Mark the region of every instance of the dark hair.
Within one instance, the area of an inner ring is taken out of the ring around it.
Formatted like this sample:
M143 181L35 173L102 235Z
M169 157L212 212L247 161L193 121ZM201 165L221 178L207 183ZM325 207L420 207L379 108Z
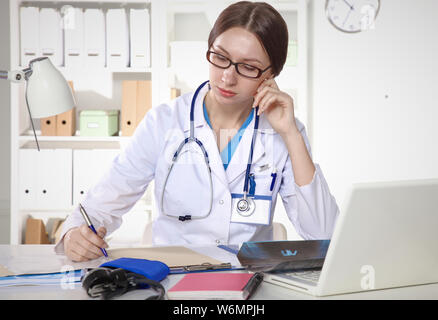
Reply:
M240 1L229 6L221 12L214 25L210 33L208 40L208 46L210 50L213 43L218 36L229 29L235 27L241 27L255 34L266 51L270 59L272 72L276 77L281 71L287 58L288 40L288 32L286 23L278 11L268 4L264 2L260 2Z

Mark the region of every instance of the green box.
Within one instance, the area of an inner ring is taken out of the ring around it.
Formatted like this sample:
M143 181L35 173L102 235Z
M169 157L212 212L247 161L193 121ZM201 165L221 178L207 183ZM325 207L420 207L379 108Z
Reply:
M79 113L80 119L80 136L111 136L118 135L119 129L119 123L118 119L119 115L119 110L84 110Z

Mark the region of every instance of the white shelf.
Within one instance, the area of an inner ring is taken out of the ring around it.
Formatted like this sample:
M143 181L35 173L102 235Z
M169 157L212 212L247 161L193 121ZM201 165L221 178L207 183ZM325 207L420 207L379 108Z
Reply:
M76 73L81 72L87 72L91 71L101 73L150 73L152 72L152 68L148 67L149 68L133 68L129 67L111 68L106 67L104 68L78 68L62 67L58 67L56 68L64 74L66 74L74 72Z
M69 3L67 4L76 3L94 3L99 4L108 3L133 4L142 4L151 3L151 0L55 0L57 1L51 0L53 1L47 0L24 0L20 2L29 3Z
M78 131L75 136L42 136L40 130L36 130L37 137L40 148L45 149L56 149L60 148L65 149L119 149L124 147L129 141L131 137L129 136L80 136ZM20 135L18 139L20 148L37 148L35 138L32 132L28 130L24 135Z
M103 137L95 136L97 137L87 136L43 136L37 135L38 141L45 142L54 142L52 141L61 142L99 142L123 142L128 141L130 137L115 136ZM22 142L34 141L34 135L23 135L19 137L19 141Z

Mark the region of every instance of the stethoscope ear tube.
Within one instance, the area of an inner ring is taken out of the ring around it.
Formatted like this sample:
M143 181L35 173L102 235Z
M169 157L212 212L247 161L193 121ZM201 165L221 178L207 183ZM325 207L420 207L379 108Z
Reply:
M245 176L243 194L244 192L244 199L246 199L248 191L249 180L252 163L253 152L256 138L257 134L258 126L259 119L258 110L259 107L257 106L254 111L256 116L255 119L254 129L252 138L251 143L247 166Z
M190 119L190 138L194 138L194 111L196 100L201 90L209 81L208 80L204 82L197 88L197 89L194 94L191 102Z
M194 219L200 219L205 218L210 215L212 209L213 203L213 186L212 182L211 169L209 163L209 159L208 154L203 145L201 141L194 137L194 110L196 101L200 91L209 81L207 80L200 85L197 89L194 94L191 102L190 119L190 136L182 141L179 146L172 159L172 162L167 173L163 187L160 204L162 214L171 217L176 218L183 222ZM176 216L168 214L164 211L164 195L165 189L167 185L168 179L175 163L180 155L182 149L186 144L191 142L195 142L200 148L203 153L205 163L207 167L209 176L210 194L210 204L208 212L202 216L184 215Z
M172 161L166 176L161 196L160 206L162 214L171 217L179 219L181 221L205 218L211 214L213 203L213 188L211 171L208 154L201 141L195 138L194 125L194 110L197 98L201 90L209 81L207 80L200 85L196 90L191 101L190 118L190 136L182 141L173 156ZM208 170L209 175L210 193L210 206L208 212L204 216L181 215L179 216L167 214L164 210L164 193L171 172L180 155L182 149L186 144L192 142L196 142L204 154L204 160ZM252 164L253 152L259 123L258 106L254 109L255 115L255 120L253 133L244 182L243 197L240 201L245 201L245 207L248 208L240 213L240 210L237 211L244 216L249 216L255 211L255 203L251 199L247 198L248 192L249 178Z

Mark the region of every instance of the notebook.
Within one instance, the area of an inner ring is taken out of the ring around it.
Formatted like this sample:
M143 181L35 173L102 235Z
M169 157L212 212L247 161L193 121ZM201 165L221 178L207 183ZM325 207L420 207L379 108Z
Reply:
M250 273L234 273L206 272L204 273L194 273L185 275L181 280L168 290L168 298L172 300L207 300L211 299L224 300L243 300L248 299L249 291L244 289L254 274Z

